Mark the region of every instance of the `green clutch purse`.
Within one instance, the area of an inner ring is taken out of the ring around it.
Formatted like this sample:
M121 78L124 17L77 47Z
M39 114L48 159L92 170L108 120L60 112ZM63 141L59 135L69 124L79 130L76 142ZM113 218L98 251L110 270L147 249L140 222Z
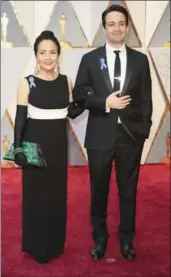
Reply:
M43 152L39 144L36 143L23 141L21 145L21 151L19 152L23 152L27 159L28 164L33 166L40 167L46 167L47 165L44 157ZM13 143L9 150L5 155L3 159L6 160L14 161L15 163L15 153L17 153L14 148L14 144Z

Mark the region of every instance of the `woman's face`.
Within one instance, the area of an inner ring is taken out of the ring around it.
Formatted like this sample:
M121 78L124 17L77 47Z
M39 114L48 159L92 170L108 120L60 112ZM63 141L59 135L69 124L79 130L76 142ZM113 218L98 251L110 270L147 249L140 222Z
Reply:
M37 56L36 54L37 63L40 67L40 70L49 71L53 71L55 67L58 63L58 57L59 59L58 53L58 49L56 43L51 40L44 40L39 43L38 47Z

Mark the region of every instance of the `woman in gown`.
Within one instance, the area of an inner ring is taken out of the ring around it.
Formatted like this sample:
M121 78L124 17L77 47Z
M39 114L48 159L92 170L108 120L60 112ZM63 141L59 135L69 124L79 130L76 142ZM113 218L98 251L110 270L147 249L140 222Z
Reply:
M67 199L67 158L68 154L67 149L67 116L74 118L84 111L72 101L72 82L67 76L56 73L55 68L57 67L60 53L60 45L57 39L51 31L43 31L36 40L34 46L34 50L36 58L38 71L36 75L29 75L22 80L17 92L17 105L14 134L15 163L22 167L22 251L32 255L38 263L47 263L50 258L57 256L63 253L64 249L66 233ZM26 141L38 143L41 147L47 164L47 168L42 168L30 167L24 154L21 148L21 141Z

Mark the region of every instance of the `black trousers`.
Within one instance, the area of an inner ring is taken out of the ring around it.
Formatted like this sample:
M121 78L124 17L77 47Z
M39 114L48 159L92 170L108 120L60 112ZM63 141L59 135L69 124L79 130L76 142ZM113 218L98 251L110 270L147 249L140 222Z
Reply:
M93 239L95 243L106 242L108 238L107 217L107 208L108 202L109 186L113 161L115 161L116 177L119 199L120 220L119 229L120 244L131 244L135 234L135 227L136 205L136 197L138 177L139 175L140 164L144 141L137 143L126 133L121 124L118 124L117 136L113 148L108 151L87 150L89 163L91 191L91 219L93 230Z

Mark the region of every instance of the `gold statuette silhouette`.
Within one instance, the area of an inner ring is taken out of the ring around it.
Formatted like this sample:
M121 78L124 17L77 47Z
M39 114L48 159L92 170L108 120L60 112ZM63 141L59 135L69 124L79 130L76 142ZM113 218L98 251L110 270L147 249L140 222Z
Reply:
M8 17L7 17L6 13L3 13L2 17L1 18L1 47L6 48L11 48L13 46L12 43L7 41L7 29L9 21Z
M8 152L9 148L9 141L7 136L5 135L3 140L2 141L2 146L4 154L6 154ZM14 162L10 161L3 160L1 163L1 167L4 168L15 167L15 166Z
M72 48L72 46L71 42L67 41L66 40L66 31L67 19L64 13L60 16L59 24L60 22L61 33L61 37L60 44L62 48Z
M170 44L171 42L169 41L168 41L164 43L163 47L170 48ZM170 19L169 22L169 26L171 22L171 21Z
M165 138L166 153L165 159L164 157L161 161L161 162L166 164L170 164L171 159L170 154L170 150L171 136L169 132L168 132Z

